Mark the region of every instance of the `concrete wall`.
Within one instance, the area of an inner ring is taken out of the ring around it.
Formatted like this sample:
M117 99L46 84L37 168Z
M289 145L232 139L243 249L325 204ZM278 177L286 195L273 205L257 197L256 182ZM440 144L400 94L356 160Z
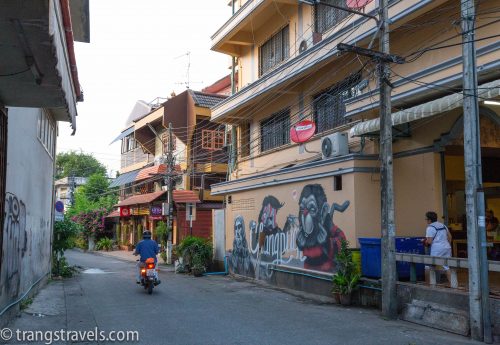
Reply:
M50 272L51 262L51 239L53 223L53 192L54 160L37 136L37 126L41 110L32 108L8 108L8 140L5 219L3 226L3 243L0 276L0 310L16 300Z

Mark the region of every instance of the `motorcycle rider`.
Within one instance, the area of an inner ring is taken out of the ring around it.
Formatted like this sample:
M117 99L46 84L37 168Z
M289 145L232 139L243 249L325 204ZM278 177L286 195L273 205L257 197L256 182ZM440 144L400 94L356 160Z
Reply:
M151 231L147 230L143 232L143 240L138 243L133 254L134 256L140 255L140 259L137 264L137 268L136 281L139 285L141 281L141 269L144 265L146 260L149 258L154 258L155 262L155 267L157 262L157 255L159 251L157 242L151 239ZM156 272L155 277L158 282L160 282Z

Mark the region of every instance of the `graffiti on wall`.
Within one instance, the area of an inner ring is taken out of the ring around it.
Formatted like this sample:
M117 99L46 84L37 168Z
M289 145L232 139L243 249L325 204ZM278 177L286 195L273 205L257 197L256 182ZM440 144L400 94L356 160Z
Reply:
M330 206L322 186L318 184L310 184L303 188L298 201L298 215L287 215L285 223L281 229L277 220L278 211L285 205L273 196L266 196L263 200L258 219L249 221L249 242L245 231L245 221L242 215L235 216L234 227L234 236L232 255L232 268L235 273L255 277L259 279L268 278L272 275L271 264L283 264L328 272L335 270L335 257L340 249L341 240L345 238L344 232L333 223L334 211L343 212L349 207L349 200L341 204L334 203Z
M4 241L5 247L2 253L2 265L6 272L5 290L9 292L11 297L16 297L19 291L20 277L21 255L25 254L27 250L28 240L26 232L26 207L23 201L18 199L16 195L10 193L6 193L5 214L3 230L4 232Z

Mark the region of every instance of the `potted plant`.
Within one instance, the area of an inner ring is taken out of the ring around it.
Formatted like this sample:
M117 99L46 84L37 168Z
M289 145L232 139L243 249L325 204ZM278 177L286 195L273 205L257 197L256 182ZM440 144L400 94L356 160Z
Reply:
M349 249L349 242L342 239L340 252L336 255L336 268L337 270L332 279L333 285L332 291L342 305L350 305L351 303L352 292L358 288L360 277L355 264L352 260L352 253Z
M182 256L184 268L192 272L195 276L199 276L203 274L206 270L212 259L212 246L210 242L205 239L196 237L190 236L185 238L177 248L177 252Z

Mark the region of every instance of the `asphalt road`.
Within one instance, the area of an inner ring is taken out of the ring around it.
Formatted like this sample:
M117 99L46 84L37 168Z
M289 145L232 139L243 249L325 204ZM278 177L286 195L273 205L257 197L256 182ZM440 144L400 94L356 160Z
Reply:
M197 278L168 272L159 272L162 282L150 296L134 280L134 263L70 250L66 255L70 263L82 267L83 271L74 278L50 284L47 289L55 292L44 294L12 325L11 329L43 329L92 330L96 327L103 331L138 331L140 344L343 344L473 344L466 338L401 321L385 321L376 310L343 307L317 303L246 281L239 281L230 277L214 276ZM113 344L110 342L98 342L102 344ZM37 308L46 311L38 313ZM57 294L62 296L58 302Z

